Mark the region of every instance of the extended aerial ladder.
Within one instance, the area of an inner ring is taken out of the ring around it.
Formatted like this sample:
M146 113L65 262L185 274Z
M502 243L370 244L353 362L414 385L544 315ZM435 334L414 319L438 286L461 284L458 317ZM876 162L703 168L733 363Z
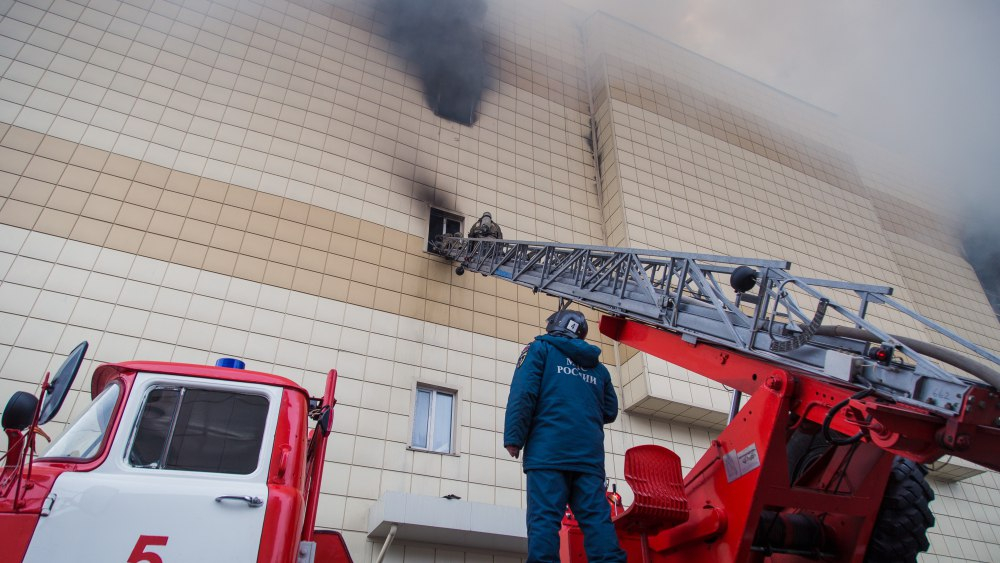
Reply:
M778 561L879 561L906 560L927 544L903 547L876 528L884 495L891 486L915 486L912 481L897 485L898 456L924 464L950 454L1000 471L1000 360L998 356L893 299L891 287L793 276L789 262L650 250L444 236L434 243L435 252L458 263L457 273L468 271L498 277L560 299L561 306L577 303L605 313L599 329L610 338L710 378L735 390L729 425L684 480L683 491L663 475L680 472L677 460L647 448L626 459L626 480L644 465L666 468L637 486L634 516L615 521L631 560ZM889 333L872 318L911 318L911 333L929 329L953 344L948 348ZM741 394L752 395L740 410Z

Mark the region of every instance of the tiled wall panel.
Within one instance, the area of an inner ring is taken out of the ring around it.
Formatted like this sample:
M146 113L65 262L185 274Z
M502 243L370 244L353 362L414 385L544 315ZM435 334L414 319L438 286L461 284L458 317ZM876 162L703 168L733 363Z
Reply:
M377 15L367 3L316 4L317 11L288 2L96 2L80 4L62 0L35 6L15 2L2 21L0 121L186 173L315 205L417 235L426 233L426 204L438 205L472 217L489 208L514 236L589 243L602 236L596 198L590 180L591 159L585 145L586 105L577 91L580 78L574 49L529 49L525 46L573 45L579 40L565 10L538 10L526 2L491 4L486 24L488 33L487 61L494 76L480 106L480 122L472 129L437 119L424 105L419 82L378 32ZM564 14L561 26L539 25L556 14Z

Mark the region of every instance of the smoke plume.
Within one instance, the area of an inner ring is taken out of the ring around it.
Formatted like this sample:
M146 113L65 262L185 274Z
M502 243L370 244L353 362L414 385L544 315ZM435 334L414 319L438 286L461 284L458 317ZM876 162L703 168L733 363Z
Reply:
M838 115L840 123L852 133L919 164L921 176L940 187L950 201L963 208L963 246L987 293L994 295L994 309L1000 314L1000 191L1000 160L996 155L1000 142L1000 67L995 60L1000 47L1000 3L977 0L938 2L931 0L843 0L839 2L801 2L793 0L758 0L754 2L732 2L724 0L615 0L561 0L589 12L600 9Z
M382 0L379 10L385 20L387 31L396 48L398 54L416 69L422 81L428 106L437 116L465 125L471 125L476 121L479 102L483 91L486 72L483 23L486 7L484 0Z
M985 196L980 200L981 206L975 207L970 205L966 212L967 221L961 234L963 249L968 260L974 269L998 319L1000 319L1000 210L1000 197L993 193L993 197Z

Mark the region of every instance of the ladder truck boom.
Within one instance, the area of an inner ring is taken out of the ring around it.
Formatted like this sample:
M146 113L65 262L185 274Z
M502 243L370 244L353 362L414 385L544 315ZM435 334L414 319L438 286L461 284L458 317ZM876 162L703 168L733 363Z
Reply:
M891 287L792 276L789 262L702 254L549 243L442 237L436 247L441 255L459 262L459 269L495 276L543 293L586 306L608 314L708 342L816 375L845 379L843 353L863 362L873 345L906 355L914 364L903 367L890 361L873 362L852 374L855 383L884 392L900 402L912 404L946 415L957 413L961 405L956 399L977 383L956 376L929 360L928 355L957 365L996 388L1000 388L1000 357L891 299ZM887 333L865 317L871 305L884 305L913 319L997 367L985 366L949 349ZM820 292L820 288L856 293L860 304L855 312ZM719 279L722 274L732 277L736 284L756 282L756 294L735 287L736 299L728 297ZM817 301L817 313L809 315L798 304L793 289ZM855 327L821 325L828 310L834 310Z
M678 457L661 446L636 446L625 453L625 478L636 494L633 507L614 518L619 538L631 561L763 561L780 553L780 561L914 561L917 551L927 549L926 528L933 522L925 503L933 496L925 483L926 497L912 509L925 511L930 521L902 532L899 526L882 525L892 510L879 510L885 497L887 507L900 472L921 483L923 469L907 460L926 464L949 454L1000 471L1000 357L892 299L892 287L799 277L790 272L790 262L614 247L442 236L433 243L434 252L458 264L456 271L495 276L560 299L562 308L573 302L605 313L599 326L604 336L689 369L736 390L730 422L681 483ZM872 318L908 318L913 328L939 335L951 348L924 342L883 330ZM570 520L564 521L563 561L582 553ZM916 541L895 544L881 536L909 532L920 536ZM752 395L740 410L741 393Z

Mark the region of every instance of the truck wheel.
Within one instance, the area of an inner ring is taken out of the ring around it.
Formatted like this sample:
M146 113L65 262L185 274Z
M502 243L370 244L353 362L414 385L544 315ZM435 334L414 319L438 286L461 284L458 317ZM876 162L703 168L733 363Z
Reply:
M788 470L791 485L795 485L808 467L828 450L830 446L819 433L818 428L814 431L796 430L789 439L787 446ZM803 427L809 426L806 422Z
M934 498L934 494L925 479L927 471L923 466L901 457L897 457L877 516L866 554L865 563L915 563L918 553L928 550L929 544L926 534L927 530L934 525L934 518L929 508L929 504Z

